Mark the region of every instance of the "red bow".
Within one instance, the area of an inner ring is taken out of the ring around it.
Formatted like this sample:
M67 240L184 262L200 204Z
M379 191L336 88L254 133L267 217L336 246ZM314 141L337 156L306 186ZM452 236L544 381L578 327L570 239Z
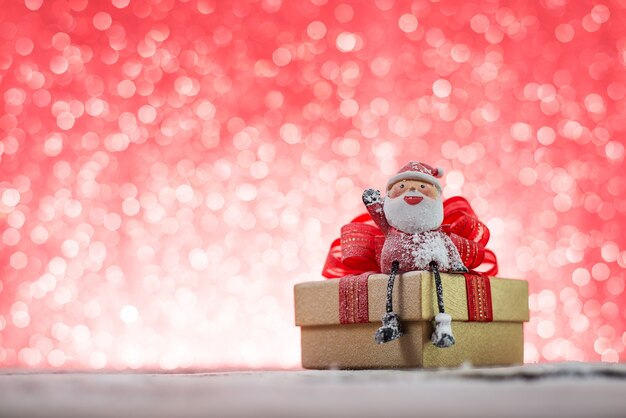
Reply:
M369 214L363 213L341 228L341 237L332 242L322 273L325 278L337 278L353 274L359 274L370 271L375 272L380 272L380 256L385 237L382 232L374 223ZM492 251L485 248L490 236L489 231L485 224L479 221L466 198L456 196L444 201L444 219L442 225L442 230L449 235L458 250L464 265L470 269L478 267L490 267L481 274L491 276L496 275L498 270L496 256Z

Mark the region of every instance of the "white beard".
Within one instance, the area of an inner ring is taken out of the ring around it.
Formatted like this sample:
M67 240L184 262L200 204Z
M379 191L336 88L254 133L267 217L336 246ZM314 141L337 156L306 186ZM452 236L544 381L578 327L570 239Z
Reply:
M434 200L418 192L408 192L396 198L385 197L383 208L384 213L387 220L390 225L399 230L406 233L413 234L438 229L443 221L443 204L441 199ZM404 196L419 196L424 197L422 201L415 205L411 205L404 201Z

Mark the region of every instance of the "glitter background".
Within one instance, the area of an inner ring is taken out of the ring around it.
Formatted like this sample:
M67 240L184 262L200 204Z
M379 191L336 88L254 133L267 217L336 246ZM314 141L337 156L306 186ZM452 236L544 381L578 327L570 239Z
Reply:
M387 178L412 158L446 168L444 195L465 195L493 233L490 247L499 255L501 276L529 279L531 320L526 327L526 361L572 360L611 361L626 360L626 274L624 139L626 112L626 1L598 2L566 0L518 1L416 1L146 0L1 0L0 23L0 249L0 367L111 369L156 368L294 367L299 365L299 331L293 326L292 286L298 282L318 279L329 246L342 225L364 210L359 196L365 187L383 188Z

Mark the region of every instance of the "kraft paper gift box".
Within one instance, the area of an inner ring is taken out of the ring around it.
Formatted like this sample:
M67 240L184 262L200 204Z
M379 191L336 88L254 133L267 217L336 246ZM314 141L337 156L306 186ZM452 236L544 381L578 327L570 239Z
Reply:
M489 366L519 364L523 362L523 323L529 319L527 281L461 274L441 274L446 313L452 316L452 328L457 344L447 348L439 348L432 345L433 319L438 312L433 273L421 271L403 273L396 278L393 297L393 309L400 317L404 335L398 339L384 344L377 344L373 339L385 312L385 299L388 276L383 274L364 275L301 283L295 286L295 320L301 331L302 367L311 369L418 368L454 367L466 363L478 366Z

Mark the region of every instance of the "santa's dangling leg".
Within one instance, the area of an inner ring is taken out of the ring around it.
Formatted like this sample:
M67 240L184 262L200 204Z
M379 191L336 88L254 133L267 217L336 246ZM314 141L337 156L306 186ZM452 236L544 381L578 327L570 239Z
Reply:
M439 312L435 317L435 329L431 337L431 339L434 345L440 348L444 348L449 347L455 344L455 339L452 333L451 324L452 319L450 315L445 313L443 297L443 293L441 279L437 262L433 261L430 264L431 270L434 276L436 289L438 308Z
M388 281L386 303L386 312L382 319L382 326L377 331L375 335L375 341L379 344L386 343L394 340L403 335L400 324L399 318L397 314L393 312L392 296L394 283L399 267L399 261L393 261L390 275Z

